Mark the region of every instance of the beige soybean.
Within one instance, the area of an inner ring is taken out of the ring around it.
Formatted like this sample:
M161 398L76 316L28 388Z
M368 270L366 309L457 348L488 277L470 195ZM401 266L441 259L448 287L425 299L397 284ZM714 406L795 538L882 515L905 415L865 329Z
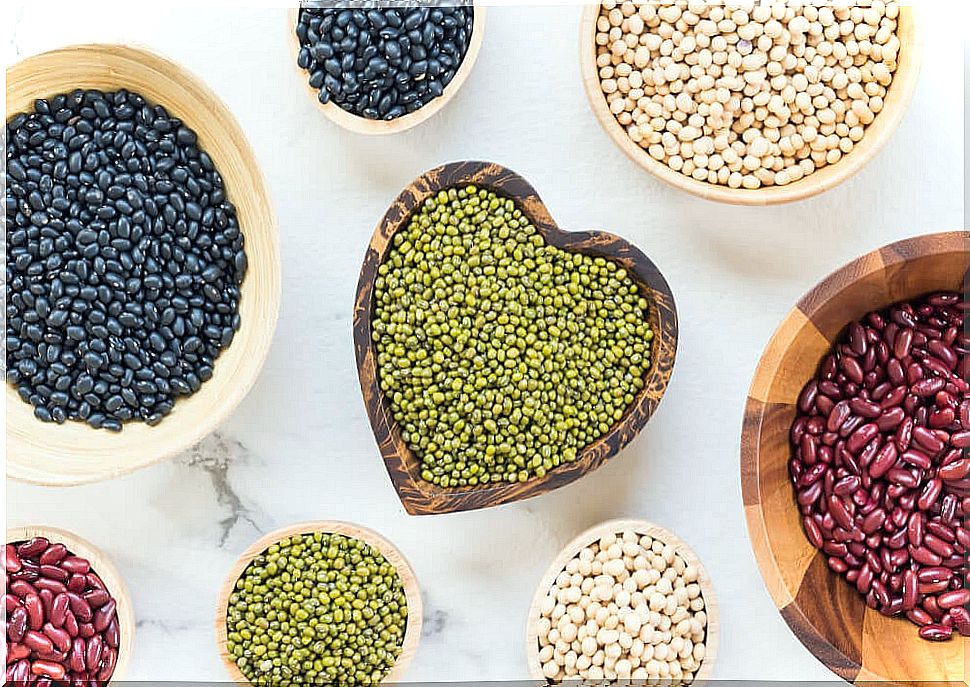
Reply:
M550 680L636 680L648 684L691 684L706 655L707 614L699 583L699 569L679 556L674 546L629 530L605 536L583 549L568 562L540 603L538 624L539 658L543 675Z
M709 183L749 189L790 184L840 160L853 149L882 108L897 65L900 43L897 31L899 9L897 0L863 0L820 6L816 3L753 3L736 0L718 3L661 0L645 4L604 0L596 24L597 66L602 90L610 110L630 138L654 158L686 176Z

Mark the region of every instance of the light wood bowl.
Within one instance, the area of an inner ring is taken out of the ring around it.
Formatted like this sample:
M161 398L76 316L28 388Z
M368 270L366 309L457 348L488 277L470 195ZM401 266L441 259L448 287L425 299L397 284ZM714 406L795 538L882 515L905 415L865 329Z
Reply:
M596 525L583 532L568 543L551 563L538 586L529 609L526 633L526 651L531 679L550 682L543 674L539 658L538 622L541 615L541 604L554 584L556 578L570 560L576 557L582 549L597 541L606 534L617 534L626 530L631 530L640 535L648 535L655 539L674 546L676 552L686 563L695 565L700 572L698 582L708 618L705 641L706 653L692 684L702 685L710 679L718 651L719 630L718 607L712 582L706 570L694 552L678 537L667 529L647 521L632 519L615 519Z
M295 31L299 16L300 8L290 9L287 14L287 27L291 49L291 63L303 85L308 91L315 102L330 120L347 130L357 134L382 135L399 133L412 128L429 119L442 109L455 95L467 79L477 59L484 37L486 6L476 3L474 9L472 33L466 53L453 78L444 89L442 95L432 100L417 110L392 120L371 120L349 112L332 102L320 103L318 98L319 90L309 86L309 72L297 65L297 57L301 46Z
M40 525L28 525L6 528L6 543L20 542L43 536L53 543L65 544L70 553L88 559L92 570L101 578L109 592L116 602L116 615L118 620L120 636L116 666L109 682L118 683L123 682L129 661L133 651L136 622L130 595L124 580L111 560L92 544L74 533L59 528Z
M122 45L90 44L63 48L24 59L7 70L6 117L31 109L34 100L81 88L109 89L128 88L165 107L197 132L200 146L209 153L223 177L228 197L235 205L249 263L248 272L242 285L239 310L243 324L229 348L216 361L213 377L194 395L178 399L171 414L154 427L133 420L118 433L94 429L82 422L46 423L34 418L32 406L21 400L12 384L6 384L7 454L7 477L42 485L71 485L115 477L176 454L193 445L223 422L251 388L265 360L275 328L280 296L280 266L276 225L268 194L253 153L233 115L199 79L175 63L145 49Z
M219 595L215 621L216 640L219 654L228 672L237 685L251 684L231 658L227 649L227 615L229 598L237 581L252 560L281 539L293 536L317 532L342 535L362 541L379 551L395 569L401 580L408 605L407 623L400 656L384 679L384 684L401 682L416 651L421 635L423 616L423 606L419 584L411 566L400 551L390 542L379 534L367 528L351 523L336 521L309 521L284 527L263 536L246 549L226 577Z
M666 280L651 260L636 247L620 237L601 231L569 232L559 229L531 184L511 170L494 163L469 161L446 164L422 174L399 195L377 226L367 250L358 283L353 328L358 375L372 429L395 489L407 512L415 516L491 507L543 494L570 483L597 468L622 450L640 431L659 405L673 371L679 335L675 302ZM620 420L605 435L579 452L576 460L549 471L545 477L517 483L446 489L420 479L421 462L402 438L401 432L379 383L375 348L371 333L376 272L388 253L394 233L406 225L415 209L440 190L472 183L515 200L548 244L570 251L605 257L623 266L641 289L650 304L649 321L654 334L650 367L643 388Z
M741 482L748 529L765 584L786 622L804 646L837 675L850 682L899 681L921 685L967 683L970 640L960 637L945 643L933 643L918 638L916 626L905 619L890 619L866 607L865 601L855 588L828 569L825 556L812 547L803 530L787 467L792 455L788 435L796 414L796 398L848 323L893 303L938 290L964 290L970 286L970 231L925 235L894 243L859 258L831 274L802 298L781 324L766 348L753 379L746 406L741 445Z
M763 187L758 189L733 189L726 186L699 181L672 169L663 162L655 159L644 149L630 139L609 109L601 87L596 65L595 24L601 5L585 5L582 13L580 39L581 76L591 107L601 125L613 141L632 161L672 186L709 200L739 205L761 206L803 200L833 188L858 172L874 157L896 130L907 109L917 82L922 55L922 38L915 8L910 3L900 7L897 32L901 45L898 57L898 66L885 99L884 108L866 129L863 139L855 145L854 149L834 165L828 165L811 174L784 186Z

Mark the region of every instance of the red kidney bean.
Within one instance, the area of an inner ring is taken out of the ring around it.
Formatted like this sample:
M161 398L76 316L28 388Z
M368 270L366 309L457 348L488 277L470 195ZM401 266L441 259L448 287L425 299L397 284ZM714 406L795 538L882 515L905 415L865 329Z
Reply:
M943 480L936 478L927 482L924 486L920 495L917 505L920 509L925 511L930 509L939 499L942 493L943 485Z
M929 534L951 544L956 542L956 535L954 530L940 522L935 520L927 522L926 529Z
M944 442L926 427L917 426L912 429L912 437L914 442L933 455L939 454L945 447Z
M120 630L117 618L117 616L111 620L103 635L106 644L113 649L118 649L120 642Z
M4 568L7 573L14 573L20 571L22 567L22 564L19 556L14 546L10 544L6 544L4 548Z
M54 646L52 642L47 636L40 632L31 629L26 631L22 639L22 643L32 650L40 652L50 652L54 650Z
M75 574L77 573L71 575L66 586L68 591L77 593L81 592L86 588L88 584L86 576L82 574Z
M62 582L66 582L69 578L70 574L66 571L56 565L50 564L45 564L40 566L40 572L43 577L55 580Z
M869 474L872 479L878 479L882 477L887 473L896 465L898 458L897 446L891 443L886 443L878 453L869 467Z
M970 611L962 607L950 608L949 615L953 620L955 629L963 636L970 636Z
M939 478L945 481L954 481L963 479L970 474L970 458L963 458L952 463L945 465L939 469L937 473Z
M920 583L918 586L918 593L923 596L937 594L945 591L949 589L950 583L946 581L940 581L942 582L924 583Z
M79 636L80 636L86 639L93 637L96 633L94 629L93 624L89 623L80 623L79 626Z
M924 453L913 448L902 453L900 457L901 460L923 470L928 470L932 465L932 459Z
M89 622L93 617L93 613L90 605L80 596L72 592L67 593L69 600L70 609L81 623Z
M58 543L49 546L40 557L38 561L41 566L46 565L55 564L62 560L67 554L67 549L65 545Z
M66 593L57 595L54 599L49 616L49 620L53 626L58 628L63 626L69 606L69 600Z
M69 609L65 615L64 628L72 638L78 636L79 632L79 625L73 613Z
M60 680L64 679L66 672L63 665L55 661L39 660L35 660L31 665L31 673L38 676L46 676L54 680Z
M963 449L970 447L970 428L964 425L965 429L955 432L950 435L950 444L956 448ZM944 427L947 425L940 425Z
M901 468L894 468L887 473L886 478L892 483L907 489L914 489L919 485L919 481L918 477L908 470Z
M87 670L94 671L98 669L101 657L103 646L103 641L100 635L95 635L88 640L85 656L85 663Z
M95 588L83 594L82 597L94 610L103 606L111 600L110 595L104 590Z
M107 627L110 622L114 619L116 610L116 603L114 599L110 599L95 612L93 623L97 632L103 632Z
M861 482L860 478L854 475L850 475L843 478L836 483L833 488L833 492L838 496L843 497L849 497L861 488Z
M87 574L90 570L90 565L88 561L82 558L74 556L67 556L58 564L63 570L71 574Z
M45 537L36 537L18 545L17 550L19 555L24 558L36 558L47 549L50 543Z
M797 402L798 408L802 413L808 413L814 408L819 389L818 383L814 381L805 386L800 394Z
M872 423L868 423L862 425L857 429L847 438L846 445L846 449L851 453L856 453L877 436L879 432L878 424Z
M924 639L931 641L948 641L952 636L953 632L953 628L948 627L938 624L930 624L922 627L919 631L919 636Z
M966 606L970 601L970 589L961 589L943 593L937 596L936 600L939 607L944 610L948 610L952 608Z
M77 637L73 639L71 650L68 659L70 669L76 673L80 673L86 670L85 654L86 652L86 643L83 638Z
M60 651L69 651L71 644L71 638L65 630L56 628L48 621L42 629L43 633L51 640L56 648Z
M112 674L116 666L117 656L117 651L111 648L105 648L102 653L102 666L97 676L99 680L103 681L108 679Z
M909 552L913 559L926 566L936 567L942 564L944 558L923 546L919 547L910 547Z
M903 598L902 611L908 611L914 609L919 601L918 578L916 572L912 569L904 571L902 579L902 600Z
M29 627L33 630L38 630L42 627L44 620L44 614L41 600L38 594L28 593L24 600L24 607L27 613Z
M893 354L895 358L902 359L909 355L910 349L912 343L914 331L909 327L900 329L892 343L893 347Z
M17 606L14 610L8 617L7 622L7 636L14 642L20 642L22 639L27 629L27 610L21 606Z

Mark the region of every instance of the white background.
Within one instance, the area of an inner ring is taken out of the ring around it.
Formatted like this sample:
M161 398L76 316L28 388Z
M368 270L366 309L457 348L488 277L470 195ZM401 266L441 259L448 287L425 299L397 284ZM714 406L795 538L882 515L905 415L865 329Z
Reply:
M922 74L910 111L887 146L855 179L811 201L773 208L738 208L706 202L660 184L614 148L589 111L578 71L578 5L490 8L483 49L468 82L442 113L416 129L388 139L347 134L323 117L292 66L285 9L174 8L170 3L11 3L1 20L6 61L65 44L93 41L131 42L156 48L202 77L235 113L259 158L278 215L283 267L282 311L272 350L256 387L218 434L192 453L111 482L57 491L7 483L9 524L45 523L68 527L106 549L128 580L139 620L130 679L225 679L212 632L217 590L232 561L261 532L304 519L346 519L376 528L397 543L415 567L426 599L426 632L407 678L414 680L474 680L526 678L523 635L527 608L543 570L566 541L597 521L620 516L649 518L676 531L697 551L714 579L720 601L722 633L715 678L828 680L832 677L790 633L765 591L749 545L740 498L738 456L743 401L763 346L794 302L818 280L855 256L902 237L963 226L962 21L945 15L941 2L925 8L927 40ZM645 251L664 272L676 297L682 327L676 370L661 409L633 444L605 467L574 485L528 502L481 512L426 518L408 517L399 504L375 447L358 390L351 338L351 311L361 258L374 226L398 191L424 170L457 158L499 161L531 180L563 228L604 228L626 237Z

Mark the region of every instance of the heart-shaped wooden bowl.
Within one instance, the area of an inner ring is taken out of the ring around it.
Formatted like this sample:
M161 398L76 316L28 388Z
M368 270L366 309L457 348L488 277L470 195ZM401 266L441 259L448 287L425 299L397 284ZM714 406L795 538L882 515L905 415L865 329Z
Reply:
M21 542L37 537L46 537L50 542L64 544L70 553L88 560L92 569L101 579L116 602L116 614L118 621L120 637L116 666L109 683L119 684L123 682L133 649L136 624L130 595L124 580L111 560L93 544L73 533L59 528L41 525L29 525L6 528L6 543Z
M353 332L359 380L372 428L392 481L406 510L413 515L443 513L488 507L532 497L561 487L596 469L628 444L651 417L666 390L674 365L678 335L676 307L669 286L653 262L637 248L621 238L602 231L568 232L559 229L533 187L522 177L501 165L487 162L467 161L447 164L426 172L415 180L395 200L375 230L364 259L357 290ZM420 461L402 439L401 432L380 387L371 330L375 278L397 230L407 225L413 211L441 189L474 184L515 200L547 243L562 249L611 259L627 270L650 303L649 319L654 335L650 368L643 388L621 418L608 433L579 452L576 461L552 469L546 476L519 483L445 489L420 479Z
M185 69L152 51L123 45L91 44L63 48L27 58L7 70L6 118L30 109L34 100L81 88L110 89L128 88L163 106L197 132L201 147L210 154L225 182L228 197L236 207L249 265L242 287L239 309L243 324L232 343L216 360L213 377L194 395L179 399L170 415L154 428L140 422L128 422L120 433L97 430L82 422L46 423L34 418L32 406L22 401L11 383L6 387L7 451L6 473L10 478L45 485L72 485L114 477L148 465L192 446L222 423L252 387L268 352L276 323L280 294L280 263L276 225L268 192L251 149L234 117L211 90Z
M748 530L764 581L781 614L801 642L821 661L843 679L856 683L887 680L927 685L965 683L968 678L970 641L959 637L943 644L919 639L916 626L904 619L890 619L866 607L865 601L855 588L828 569L825 556L812 547L803 531L787 467L792 455L788 436L795 417L797 396L848 323L893 303L939 290L964 290L970 285L970 231L925 235L894 243L859 258L830 275L803 297L774 334L755 373L746 406L741 445L741 480Z
M297 65L297 57L301 46L294 30L298 22L300 9L295 7L287 13L287 29L291 46L291 63L298 73L298 77L313 99L330 120L347 130L357 134L374 135L383 135L399 133L412 128L429 119L447 105L468 78L477 59L484 37L486 9L484 5L476 3L474 9L472 32L468 48L457 71L440 96L432 100L417 110L392 120L372 120L354 114L345 110L331 101L325 104L319 102L318 96L319 90L309 86L309 73Z
M617 534L630 529L639 535L648 535L654 539L673 546L677 554L687 563L696 566L700 573L698 579L708 618L705 642L706 654L694 679L694 684L703 685L711 676L718 651L719 631L718 608L711 578L694 552L678 537L667 529L648 521L631 519L616 519L593 526L577 536L564 547L548 568L537 588L528 614L526 634L526 652L531 679L549 682L543 673L539 658L538 622L541 614L540 608L543 600L553 586L557 577L569 561L576 557L581 550L608 534Z
M600 4L585 6L582 14L580 36L580 65L583 84L591 107L598 121L612 140L633 162L672 186L709 200L733 204L759 206L783 203L806 199L835 187L858 172L873 158L894 133L906 112L917 83L922 56L922 41L916 9L910 3L900 7L897 34L901 44L898 56L898 65L887 93L883 109L866 129L863 139L838 162L784 186L763 187L758 189L737 189L696 180L671 168L662 161L656 160L643 148L631 140L610 110L601 88L596 61L595 33Z
M229 598L237 581L251 561L275 543L286 537L319 532L342 535L362 541L379 551L394 568L401 579L408 606L407 623L401 653L382 683L401 683L420 641L423 616L422 597L417 579L409 563L395 546L381 535L367 528L351 523L336 521L312 521L294 524L264 535L246 549L234 565L225 579L219 596L215 622L216 640L220 656L234 683L238 685L247 685L251 684L239 669L229 655L227 648L227 615Z

